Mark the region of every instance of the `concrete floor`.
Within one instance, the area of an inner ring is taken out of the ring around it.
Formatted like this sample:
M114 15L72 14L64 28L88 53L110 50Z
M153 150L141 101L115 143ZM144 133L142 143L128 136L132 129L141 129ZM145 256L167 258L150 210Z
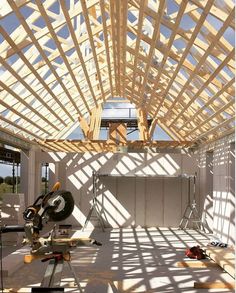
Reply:
M85 236L90 236L103 243L102 247L79 247L72 251L72 263L84 292L89 293L114 293L123 292L156 293L199 292L203 293L208 292L234 292L234 290L224 289L194 289L192 284L196 281L223 281L234 282L233 278L222 270L220 267L202 268L178 268L175 264L179 261L190 260L184 257L186 248L196 245L205 246L208 242L209 236L195 230L180 230L173 228L137 228L107 229L105 233L97 229L93 231L88 230L84 232L78 231L74 232L74 237ZM22 267L10 277L4 278L4 288L14 288L22 292L30 292L30 288L34 286L39 286L44 274L47 264L37 260L30 264L23 264L23 255L22 258ZM67 286L72 283L73 279L67 264L65 264L62 279L62 285ZM79 292L79 289L68 289L67 292Z

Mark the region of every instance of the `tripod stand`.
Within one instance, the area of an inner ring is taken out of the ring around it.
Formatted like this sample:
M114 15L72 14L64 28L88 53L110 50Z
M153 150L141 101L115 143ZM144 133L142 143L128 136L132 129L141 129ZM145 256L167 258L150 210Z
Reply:
M67 252L65 254L63 253L56 254L52 257L49 259L46 258L42 260L45 261L49 260L49 263L46 269L45 274L40 287L33 287L31 291L32 292L36 293L43 292L53 293L64 292L64 288L60 286L61 279L61 275L63 270L64 262L66 261L73 276L80 292L82 293L83 291L80 285L80 284L73 267L71 264L70 259L70 254L71 253Z
M98 220L101 227L104 233L105 229L105 227L104 222L102 218L102 211L99 207L98 205L97 194L97 176L95 172L93 172L93 197L91 206L87 217L85 221L85 223L82 229L83 232L85 228L86 228L88 223L94 212L95 212L95 218Z
M198 211L196 207L196 201L195 197L196 191L196 174L193 176L189 176L188 179L188 203L186 207L182 218L179 225L179 229L186 229L188 226L189 222L192 222L194 228L194 224L197 229L201 229L202 223L201 219L200 219ZM191 179L193 179L193 199L191 203L191 200Z

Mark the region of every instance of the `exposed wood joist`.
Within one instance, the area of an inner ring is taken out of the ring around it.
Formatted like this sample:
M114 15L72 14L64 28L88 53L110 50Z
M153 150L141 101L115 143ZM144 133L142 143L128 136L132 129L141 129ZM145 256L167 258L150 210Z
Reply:
M98 139L103 104L108 102L119 103L120 97L132 103L137 109L141 139L151 140L157 124L175 141L182 141L186 139L202 143L231 132L234 128L233 118L235 114L234 105L234 46L233 42L235 25L234 4L233 0L216 1L210 0L197 1L173 0L174 10L165 1L137 0L119 1L112 0L64 1L49 0L43 1L16 1L6 0L4 9L0 3L1 34L0 53L1 93L0 112L3 128L10 128L13 133L21 134L30 140L37 139L64 138L80 125L85 137L92 139ZM63 145L56 142L52 148L71 150L66 140ZM152 118L151 127L147 131L145 124L146 115ZM13 17L16 21L8 26L9 21ZM100 149L108 147L99 142ZM98 149L93 144L93 150ZM113 97L119 98L115 102ZM73 144L73 151L77 149Z
M39 141L39 144L44 147L49 147L56 150L66 152L74 152L75 150L78 152L89 152L93 151L98 152L120 152L120 146L127 147L127 151L147 151L153 149L153 151L160 149L171 148L169 149L188 148L194 145L193 143L188 141L155 141L149 142L141 141L127 141L127 143L123 142L121 143L117 143L113 141L95 140L91 141L87 140L86 141L80 140L45 140L43 141Z

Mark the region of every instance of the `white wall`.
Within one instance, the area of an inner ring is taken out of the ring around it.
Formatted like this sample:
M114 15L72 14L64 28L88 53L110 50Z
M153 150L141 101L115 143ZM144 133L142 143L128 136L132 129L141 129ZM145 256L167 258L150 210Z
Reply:
M71 191L74 197L76 205L72 216L65 221L77 226L81 225L83 226L91 204L93 184L92 179L92 175L93 171L105 174L122 175L113 177L101 177L98 182L99 189L98 198L104 209L103 215L107 226L118 227L133 225L150 226L168 226L177 227L181 219L188 201L188 182L186 178L179 177L177 178L165 176L177 176L181 174L191 174L198 173L197 156L177 153L163 153L159 154L141 153L118 154L106 153L101 154L93 153L78 154L52 153L48 154L44 153L36 153L37 163L41 161L50 163L50 185L52 186L56 181L60 181L62 185L61 188ZM197 180L197 186L196 199L199 206L199 180ZM98 224L92 221L91 226ZM149 175L154 177L143 177ZM125 175L130 177L123 177Z
M233 244L235 243L235 176L234 169L235 171L234 144L234 134L207 145L206 145L200 149L199 154L200 179L201 183L200 192L204 220L213 234L219 237L222 241ZM209 151L213 151L212 155L213 159L212 163L213 183L212 194L209 194L209 183L207 175L209 167L209 161L207 155Z

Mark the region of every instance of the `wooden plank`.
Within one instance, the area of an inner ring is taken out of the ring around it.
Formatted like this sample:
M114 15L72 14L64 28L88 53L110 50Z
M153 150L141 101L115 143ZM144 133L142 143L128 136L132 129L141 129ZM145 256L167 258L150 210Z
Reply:
M175 26L173 29L167 45L164 52L162 53L164 54L160 65L157 77L155 78L155 82L152 90L150 100L155 93L159 84L159 81L163 71L166 61L170 54L171 48L177 32L180 22L185 10L185 9L188 2L187 0L181 2L180 8L179 8L177 17L175 21ZM156 42L155 45L156 47Z
M55 100L57 100L56 96L37 72L24 55L17 47L10 37L1 26L0 28L0 32L9 43L15 51L16 52L18 52L18 54L22 60L28 67L33 73L36 77L44 86L48 91L52 97L54 97ZM51 108L44 102L42 101L44 105L47 109L49 111L56 117L56 119L60 120L62 124L66 125L65 123L57 113L53 112Z
M122 66L121 72L122 70L121 77L121 96L125 97L126 96L125 87L126 71L127 55L126 57L127 47L127 31L128 13L128 1L121 1L121 5L122 4L120 13L121 13L121 55L121 68Z
M98 106L94 91L94 90L92 87L91 83L86 66L85 65L78 41L74 28L72 24L72 21L69 15L69 13L66 7L66 5L64 1L61 1L60 4L66 20L71 36L73 40L78 57L80 61L80 63L83 69L84 74L92 96L96 107L97 106Z
M101 118L102 108L100 104L99 106L92 109L90 119L89 131L88 132L87 138L91 140L98 140L99 138L100 130Z
M88 34L89 36L90 45L93 53L94 63L95 61L96 70L99 82L99 87L103 101L105 101L105 97L102 80L100 71L98 61L97 55L94 42L93 39L93 35L91 27L89 18L89 14L86 5L86 1L84 0L82 0L80 1L84 17Z
M188 123L191 121L193 121L198 117L199 113L206 109L209 106L214 102L217 98L222 97L226 89L232 87L235 81L235 80L233 77L223 88L212 97L202 106L190 117L186 122L184 126L183 124L179 129L180 130Z
M210 45L207 50L201 58L201 61L197 64L193 73L189 76L188 80L184 86L179 93L172 105L174 107L177 102L178 102L186 88L199 70L202 65L205 61L212 49L221 37L228 26L228 24L234 17L234 9L229 15L229 16L226 21L218 32L214 39L214 40ZM204 84L205 85L201 87L197 93L201 92L211 81L220 71L228 62L229 60L233 58L234 54L234 48L230 53L220 65L208 79ZM180 113L172 122L173 124L177 120L180 115L182 114L195 98L198 95L196 94L184 108ZM168 115L168 111L166 114Z
M222 129L220 133L219 129L222 128L224 128L231 123L234 122L234 117L229 119L228 119L221 123L220 123L216 126L212 128L211 128L203 133L199 135L197 135L193 137L191 137L191 131L188 136L189 137L190 137L193 142L201 141L201 140L205 138L206 139L212 134L214 134L216 138L224 133L226 131L222 131ZM233 130L231 127L231 131Z
M148 128L147 118L147 114L145 110L142 108L137 108L136 110L138 121L139 132L139 136L141 140L149 140L150 138Z
M114 72L115 86L114 93L115 95L119 95L118 90L119 87L118 82L118 71L117 58L116 41L116 33L117 35L115 16L115 1L110 1L109 9L110 13L111 21L111 36L112 46L113 60Z
M235 103L233 99L232 101L222 107L217 111L213 114L208 117L208 118L204 120L196 126L197 127L191 129L191 135L196 131L199 129L201 129L203 125L207 124L210 120L211 122L215 117L220 116L221 116L224 111L226 111L226 109L232 106L234 106ZM186 134L183 136L184 138L188 137L188 136L187 132L185 131ZM234 117L234 113L232 116ZM223 117L222 117L223 119L225 118Z
M176 265L178 267L196 268L200 268L215 267L219 267L217 263L213 262L205 261L179 261L181 262L177 262Z
M14 91L6 86L5 85L1 80L0 82L0 86L12 96L15 98L23 105L33 113L36 115L45 122L53 128L57 130L59 130L59 129L56 125L55 127L55 123L53 123L49 120L45 118L45 115L42 115L40 111L35 110L35 108L31 106ZM12 110L12 108L9 104L7 108L10 110ZM37 96L35 92L35 94L33 93L34 96ZM0 102L2 104L3 104L1 100ZM0 60L1 62L1 58L0 56ZM28 86L27 84L27 88L28 90Z
M32 138L33 137L38 140L41 140L42 138L43 137L39 136L33 132L29 131L25 126L26 125L20 125L8 119L7 119L1 115L0 118L0 120L6 122L4 123L8 123L11 127L12 126L16 129L17 129L22 133L26 134L28 136L29 134ZM44 132L48 135L50 135L50 133L47 133L45 130ZM4 129L5 128L0 127L0 129ZM16 133L13 134L16 135ZM25 137L21 138L24 139L24 138Z
M194 288L197 289L234 289L235 287L235 282L194 282Z
M224 270L234 278L235 278L235 250L231 247L223 248L207 246L205 249L206 254L213 260Z
M189 141L153 141L147 142L139 140L140 141L123 141L119 144L117 144L117 136L111 136L115 140L110 139L106 141L102 140L94 140L92 141L88 140L62 140L58 139L58 140L49 139L38 141L40 145L59 148L64 151L69 152L73 152L72 147L70 151L68 148L71 144L78 149L78 152L85 152L89 151L104 152L108 151L113 152L117 152L120 145L121 146L126 146L128 150L141 152L143 150L145 153L149 148L154 152L161 148L163 149L168 148L187 148L192 147L193 143ZM113 131L116 132L116 125L114 125ZM65 141L67 146L67 150L64 149ZM119 132L122 134L124 128Z
M107 67L108 65L109 80L110 86L111 96L114 96L113 82L111 66L110 50L109 47L108 36L107 23L105 15L105 5L104 0L100 0L100 4L101 12L103 26L104 38L106 51Z
M153 62L153 57L155 53L156 44L157 42L160 38L160 28L161 20L163 16L166 4L165 1L160 1L159 3L158 12L156 13L156 17L154 18L154 22L155 22L153 34L152 41L150 45L147 61L145 69L145 72L142 83L142 86L140 90L140 100L139 104L141 108L142 107L145 100L145 95L144 95L146 84L147 84L148 76L150 72L150 68Z
M71 68L64 51L62 48L61 44L58 39L57 35L53 28L49 18L47 14L43 4L40 0L36 0L36 3L41 14L46 23L46 24L53 39L56 44L62 58L70 75L81 97L88 112L90 111L90 109L87 103L83 93L79 85ZM81 114L79 109L74 101L72 100L71 102L78 113Z
M138 27L135 46L134 59L134 69L132 81L132 89L131 94L132 94L131 98L131 102L133 102L133 94L135 86L137 73L138 59L138 53L140 49L140 45L142 33L143 20L144 16L144 9L146 5L147 7L148 1L146 0L142 0L144 1L141 1L139 9Z
M118 143L125 144L127 143L127 125L124 123L118 123L112 122L110 123L109 124L109 141L116 142L114 143L120 144Z
M156 109L154 116L158 113L166 96L174 81L181 68L184 61L189 53L190 50L194 42L194 41L198 34L207 16L208 12L209 12L214 1L213 0L209 0L206 5L204 11L199 18L197 23L192 33L191 38L188 43L185 49L177 66L163 94L162 98L159 103L159 104Z

